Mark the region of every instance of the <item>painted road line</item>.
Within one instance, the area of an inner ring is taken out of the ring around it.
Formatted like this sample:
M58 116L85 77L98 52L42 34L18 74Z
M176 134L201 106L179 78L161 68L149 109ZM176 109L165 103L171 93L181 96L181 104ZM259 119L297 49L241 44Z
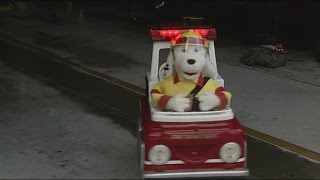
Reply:
M320 163L320 154L311 150L309 150L300 146L296 145L278 138L272 136L255 130L248 127L243 126L244 129L246 133L246 135L251 137L273 145L285 150L292 152L298 155L313 161Z
M38 53L41 53L52 58L55 61L69 66L82 73L86 73L87 74L95 77L107 82L126 89L140 95L144 95L145 91L144 89L131 84L103 73L96 71L91 68L87 66L76 63L71 61L70 58L64 58L49 51L45 49L33 46L29 44L21 42L10 37L0 34L0 39L1 39L7 42L15 44L20 47L29 49ZM255 130L247 127L243 126L245 130L246 135L256 139L278 147L296 154L316 162L320 162L320 154L316 152L307 149L293 144L280 139L261 132Z

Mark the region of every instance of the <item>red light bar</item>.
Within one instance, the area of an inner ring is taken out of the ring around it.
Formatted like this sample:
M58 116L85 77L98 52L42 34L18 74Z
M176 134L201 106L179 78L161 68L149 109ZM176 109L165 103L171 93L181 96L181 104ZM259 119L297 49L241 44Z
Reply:
M163 30L151 29L150 31L150 35L153 41L154 40L171 40L173 39L183 32L188 30L190 29L173 29ZM202 37L207 39L214 40L216 39L216 30L213 28L203 28L199 29L192 29L201 35Z

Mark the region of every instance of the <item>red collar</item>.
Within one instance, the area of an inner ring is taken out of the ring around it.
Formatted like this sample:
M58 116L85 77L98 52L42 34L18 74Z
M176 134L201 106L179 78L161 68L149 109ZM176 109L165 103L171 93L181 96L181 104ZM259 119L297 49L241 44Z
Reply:
M202 85L203 87L204 77L201 73L197 81L194 80L195 84L196 82L198 87L199 86L202 87ZM174 84L178 84L176 83L180 82L180 79L177 73L174 78Z

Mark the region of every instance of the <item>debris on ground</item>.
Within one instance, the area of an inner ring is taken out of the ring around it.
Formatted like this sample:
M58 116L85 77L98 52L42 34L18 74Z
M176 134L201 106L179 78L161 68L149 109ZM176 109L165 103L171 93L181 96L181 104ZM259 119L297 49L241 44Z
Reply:
M241 57L240 61L245 64L251 66L259 65L271 68L274 68L283 66L287 64L287 60L284 55L286 53L283 48L281 44L274 45L268 44L264 45L259 45L252 48L247 51L244 56Z

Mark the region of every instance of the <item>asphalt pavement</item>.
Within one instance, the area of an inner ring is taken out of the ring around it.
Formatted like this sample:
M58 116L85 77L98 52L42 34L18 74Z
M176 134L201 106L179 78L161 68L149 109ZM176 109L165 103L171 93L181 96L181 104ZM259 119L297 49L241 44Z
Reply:
M0 130L1 134L0 141L1 146L0 151L0 179L120 179L135 179L139 178L137 151L135 138L129 131L118 125L113 123L110 116L100 107L90 100L51 81L35 73L25 73L4 65L0 60Z

